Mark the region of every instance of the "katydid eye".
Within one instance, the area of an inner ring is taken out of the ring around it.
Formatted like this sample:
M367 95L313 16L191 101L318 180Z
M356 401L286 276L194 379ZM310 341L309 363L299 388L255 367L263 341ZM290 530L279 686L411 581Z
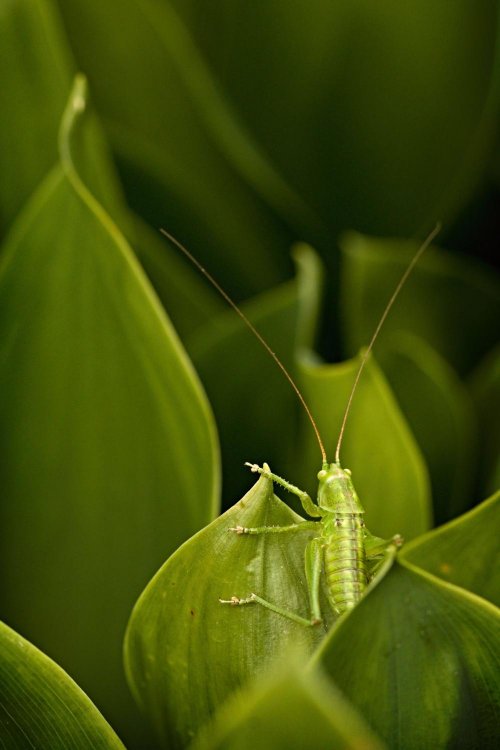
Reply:
M328 472L327 471L322 469L318 472L317 477L320 480L326 477Z
M352 473L350 469L344 469L344 473L350 477Z

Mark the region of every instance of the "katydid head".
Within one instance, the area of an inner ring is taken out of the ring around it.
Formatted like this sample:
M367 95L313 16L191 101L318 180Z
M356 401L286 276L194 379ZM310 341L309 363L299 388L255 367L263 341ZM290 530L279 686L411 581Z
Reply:
M322 468L317 475L319 481L317 499L318 506L322 509L330 512L339 513L363 513L364 510L360 502L352 481L350 469L342 469L338 463L324 463Z

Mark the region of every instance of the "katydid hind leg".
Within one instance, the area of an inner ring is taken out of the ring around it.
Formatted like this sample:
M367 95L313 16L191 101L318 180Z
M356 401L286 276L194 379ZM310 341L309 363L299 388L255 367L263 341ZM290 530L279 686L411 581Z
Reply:
M219 599L219 603L234 606L242 606L254 604L260 605L276 613L301 625L309 627L320 623L316 620L308 619L267 600L254 593L245 598L241 598L234 596L229 599L230 600Z
M322 566L322 547L319 538L314 538L307 544L305 552L305 568L310 604L311 622L318 624L322 622L322 617L319 599L320 585Z
M317 522L313 521L304 521L297 524L292 524L284 526L273 526L251 527L236 526L229 529L239 535L249 535L272 534L285 533L315 529L317 526Z

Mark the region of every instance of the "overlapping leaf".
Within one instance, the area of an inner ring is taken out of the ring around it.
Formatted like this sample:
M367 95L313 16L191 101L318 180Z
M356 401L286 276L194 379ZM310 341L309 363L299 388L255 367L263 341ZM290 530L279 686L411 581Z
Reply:
M382 750L383 746L366 725L362 719L333 686L318 670L305 670L304 665L289 656L286 664L277 664L271 668L272 676L266 675L238 693L224 705L217 715L213 726L209 727L195 744L192 750L211 750L216 748L236 750L245 750L258 747L264 750L301 750L306 747L331 748L338 750Z
M498 531L500 520L500 491L493 496L461 517L420 537L402 551L403 558L446 581L465 588L500 606L500 551L498 545Z
M6 616L72 672L120 730L128 722L141 732L127 692L121 666L121 640L132 604L152 573L175 547L213 517L218 489L217 447L211 414L193 371L165 315L121 233L92 193L103 191L114 216L121 212L98 141L93 151L93 129L81 115L86 106L84 81L77 81L61 130L60 162L18 220L5 247L0 277L0 408L2 469L1 540L1 603Z
M342 619L325 640L316 657L348 698L389 747L403 747L413 750L428 748L495 748L498 743L498 702L500 698L500 611L484 600L405 563L396 563L374 588L346 618Z
M65 672L44 654L4 624L0 622L0 744L3 750L97 750L124 750L124 746L89 699Z

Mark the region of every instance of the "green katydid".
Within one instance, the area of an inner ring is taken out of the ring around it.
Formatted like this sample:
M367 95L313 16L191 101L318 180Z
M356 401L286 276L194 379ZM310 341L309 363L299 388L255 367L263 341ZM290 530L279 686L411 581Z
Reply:
M333 463L328 462L322 439L315 421L299 389L281 361L237 305L183 245L163 229L165 236L178 247L205 276L247 325L280 368L294 390L307 414L315 433L322 456L322 466L317 476L319 482L316 502L305 492L272 472L267 464L261 466L247 463L253 472L263 475L298 497L305 512L310 518L318 519L285 526L268 526L251 528L235 527L230 530L239 535L284 534L314 529L318 532L305 546L305 571L309 598L310 616L306 618L277 605L254 593L245 597L233 596L229 599L220 599L220 604L236 606L258 604L280 615L306 626L319 625L323 620L320 605L320 583L323 572L329 604L337 615L342 615L355 606L390 551L400 547L404 540L397 534L389 539L382 539L371 534L366 527L363 519L364 511L353 484L350 470L342 468L340 462L340 450L348 417L355 392L364 367L383 324L397 296L420 257L441 229L438 224L419 248L406 269L387 304L361 360L345 409Z

